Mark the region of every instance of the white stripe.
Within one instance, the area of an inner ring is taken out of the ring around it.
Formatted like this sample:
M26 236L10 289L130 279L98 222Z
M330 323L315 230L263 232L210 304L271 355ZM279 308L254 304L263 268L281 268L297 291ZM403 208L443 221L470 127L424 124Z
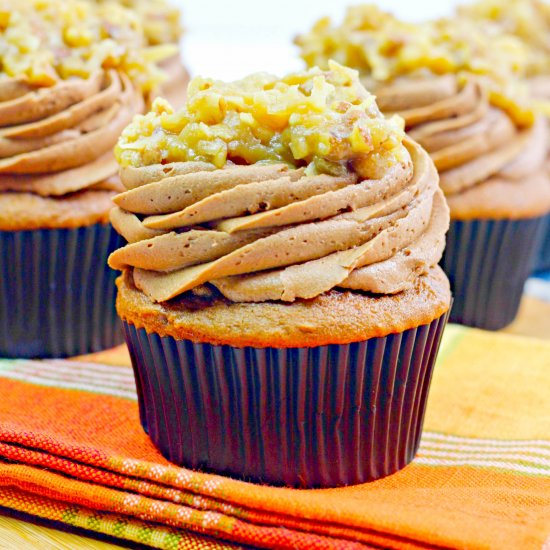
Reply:
M132 388L134 385L134 379L120 380L105 378L100 378L96 376L90 376L86 374L78 372L65 372L53 371L49 369L37 368L28 368L23 369L13 369L14 371L31 376L42 376L51 380L57 380L64 381L71 380L84 381L95 386L108 386Z
M97 381L101 382L106 381L121 384L134 385L134 376L132 371L123 375L118 374L96 373L90 371L86 369L75 369L71 367L64 367L60 364L55 364L41 363L29 361L28 363L16 366L17 370L21 371L38 373L47 372L51 377L55 376L59 376L59 378L64 379L68 376L73 377L83 377L93 382Z
M32 367L34 363L35 368L42 368L58 372L71 372L94 373L103 378L116 379L133 379L133 370L129 367L123 367L111 368L106 365L99 365L91 363L86 363L72 362L60 360L46 360L44 361L27 361L28 367Z
M60 382L72 380L85 383L91 386L100 388L106 388L113 387L118 388L123 387L128 390L135 388L135 383L132 371L127 376L106 376L102 374L95 376L91 373L85 370L79 371L72 369L61 369L56 365L52 365L46 366L43 362L19 361L8 365L8 369L0 363L0 372L4 373L11 372L19 372L26 376L32 376L36 379L41 378L48 380L59 380Z
M481 455L456 451L452 452L438 451L427 451L422 448L418 451L420 456L433 458L436 457L457 459L474 460L481 458L488 459L502 460L512 462L524 462L536 465L540 465L546 467L550 471L550 462L548 459L524 455L511 455L500 453L485 452Z
M431 432L423 432L422 438L423 442L431 440L465 443L480 444L490 444L497 446L507 447L524 444L528 445L531 447L539 445L550 449L550 441L537 439L538 440L503 440L480 438L466 437L442 434Z
M528 441L521 445L501 446L490 443L445 443L441 442L435 443L430 442L423 439L420 447L425 451L438 450L443 450L467 452L470 451L471 453L480 452L496 451L507 454L526 453L530 453L542 456L550 457L550 450L542 446L532 445Z
M35 382L41 380L48 383L71 384L79 385L87 388L91 391L99 391L108 392L111 390L115 391L119 390L129 392L135 392L135 383L128 384L114 383L109 383L103 384L96 382L96 380L80 376L59 376L59 374L50 374L42 372L23 371L13 370L12 373L16 373L20 376L22 380L32 380ZM3 375L7 375L10 373L3 373Z
M50 380L38 377L30 376L22 374L16 371L11 371L2 373L3 377L50 387L56 387L66 389L72 389L88 391L94 393L126 398L129 399L136 400L137 396L135 391L129 391L121 389L96 387L88 385L68 382L64 382L57 380Z
M40 363L58 365L64 366L63 365L71 366L73 368L82 368L91 371L112 373L113 372L117 372L123 375L132 372L132 368L128 366L114 365L109 365L97 363L87 362L52 359L38 361Z
M447 459L448 460L419 457L414 460L415 464L420 464L434 466L476 466L494 468L498 468L513 471L517 471L523 473L550 476L550 470L546 471L545 470L517 464L502 462L479 460L465 460L459 459L455 460Z
M27 360L23 359L0 359L0 368L7 366L32 364L45 365L55 365L61 367L69 367L73 369L100 372L117 372L124 375L132 372L131 366L111 365L90 362L74 361L62 359Z

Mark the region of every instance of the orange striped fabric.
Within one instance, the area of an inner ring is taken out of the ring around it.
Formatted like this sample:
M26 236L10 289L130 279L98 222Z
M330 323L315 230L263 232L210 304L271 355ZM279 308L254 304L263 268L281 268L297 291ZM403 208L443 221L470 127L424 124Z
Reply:
M415 462L392 477L369 484L330 490L301 490L267 487L175 467L160 456L140 427L133 378L124 347L78 361L0 361L0 508L60 523L67 527L99 533L163 549L235 548L250 545L267 548L342 549L369 548L458 548L539 549L550 540L550 343L460 328L451 326L446 334L433 382L422 444Z

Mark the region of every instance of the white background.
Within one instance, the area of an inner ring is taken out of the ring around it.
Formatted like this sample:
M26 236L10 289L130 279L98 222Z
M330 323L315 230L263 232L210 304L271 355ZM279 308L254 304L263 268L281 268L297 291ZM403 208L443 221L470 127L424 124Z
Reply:
M347 5L361 3L332 0L170 0L181 8L186 31L183 42L185 61L192 74L224 79L234 79L242 77L251 72L264 71L280 74L304 67L298 56L298 50L292 43L293 37L302 32L307 31L318 18L328 14L336 21L341 21ZM418 20L450 14L458 2L453 0L377 0L377 5L405 19Z

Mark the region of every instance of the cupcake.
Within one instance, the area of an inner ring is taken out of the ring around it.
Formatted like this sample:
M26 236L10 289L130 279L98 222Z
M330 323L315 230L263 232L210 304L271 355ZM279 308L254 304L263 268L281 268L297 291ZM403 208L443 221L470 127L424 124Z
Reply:
M550 116L550 5L539 0L482 0L482 1L459 7L459 15L496 25L505 32L518 37L528 48L529 55L527 69L528 82L531 93L537 101L537 105L546 116ZM550 214L546 220L546 227L543 233L543 239L535 266L536 271L550 271Z
M159 75L152 62L143 61L148 56L139 22L132 13L113 5L97 7L77 1L35 0L12 0L4 3L0 12L1 35L0 42L0 257L0 357L61 357L96 351L120 343L123 339L115 308L114 276L105 266L108 255L121 244L117 233L110 227L108 215L113 197L121 188L113 148L122 130L143 107L143 93L157 86Z
M509 324L516 316L525 281L531 272L545 218L550 210L550 179L545 168L548 130L545 117L535 115L525 88L519 83L526 65L527 51L516 38L478 27L465 20L439 21L415 25L404 23L372 7L350 8L343 24L335 28L328 19L321 20L310 33L297 39L306 63L326 66L331 57L359 69L364 82L373 88L381 111L389 114L398 113L404 118L408 134L429 152L440 174L441 186L450 207L451 225L442 264L449 278L455 298L450 320L472 326L497 330Z
M436 169L422 147L405 137L400 117L384 118L354 71L331 62L328 70L313 69L281 78L259 73L230 84L198 77L190 82L187 104L176 113L166 101L156 100L150 113L137 117L121 136L116 151L126 192L117 195L110 220L128 244L111 254L108 264L119 271L117 304L134 366L142 425L164 456L178 464L260 482L305 487L326 487L371 481L401 469L412 459L418 447L430 378L451 300L448 281L438 265L449 220Z
M115 1L125 7L134 11L140 18L147 43L153 48L157 49L160 54L160 67L168 76L153 93L150 98L151 102L155 97L161 96L169 100L173 106L181 106L185 99L186 88L189 80L189 76L182 62L179 46L182 31L180 10L166 0L91 0L103 4Z

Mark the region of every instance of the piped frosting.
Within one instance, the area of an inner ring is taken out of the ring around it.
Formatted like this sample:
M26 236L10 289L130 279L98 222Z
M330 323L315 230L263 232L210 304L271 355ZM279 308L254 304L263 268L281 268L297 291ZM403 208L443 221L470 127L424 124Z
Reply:
M201 80L191 85L188 106L176 114L165 104L157 104L156 111L136 119L120 140L117 152L122 165L121 180L128 190L114 198L117 207L111 213L112 224L130 243L112 254L109 261L113 269L132 270L134 282L152 301L165 302L207 284L215 286L227 299L238 302L285 301L313 298L338 287L390 295L405 290L440 260L450 217L439 186L437 172L427 153L415 143L405 138L397 118L384 120L371 96L360 84L356 73L333 63L329 72L315 70L286 77L282 81L263 75L227 85ZM252 124L240 142L234 127L222 135L222 127L237 117ZM191 145L189 124L201 126L201 154ZM222 141L227 147L219 158L208 143ZM293 146L305 135L303 148ZM318 147L328 135L328 147ZM242 153L253 142L258 147Z

